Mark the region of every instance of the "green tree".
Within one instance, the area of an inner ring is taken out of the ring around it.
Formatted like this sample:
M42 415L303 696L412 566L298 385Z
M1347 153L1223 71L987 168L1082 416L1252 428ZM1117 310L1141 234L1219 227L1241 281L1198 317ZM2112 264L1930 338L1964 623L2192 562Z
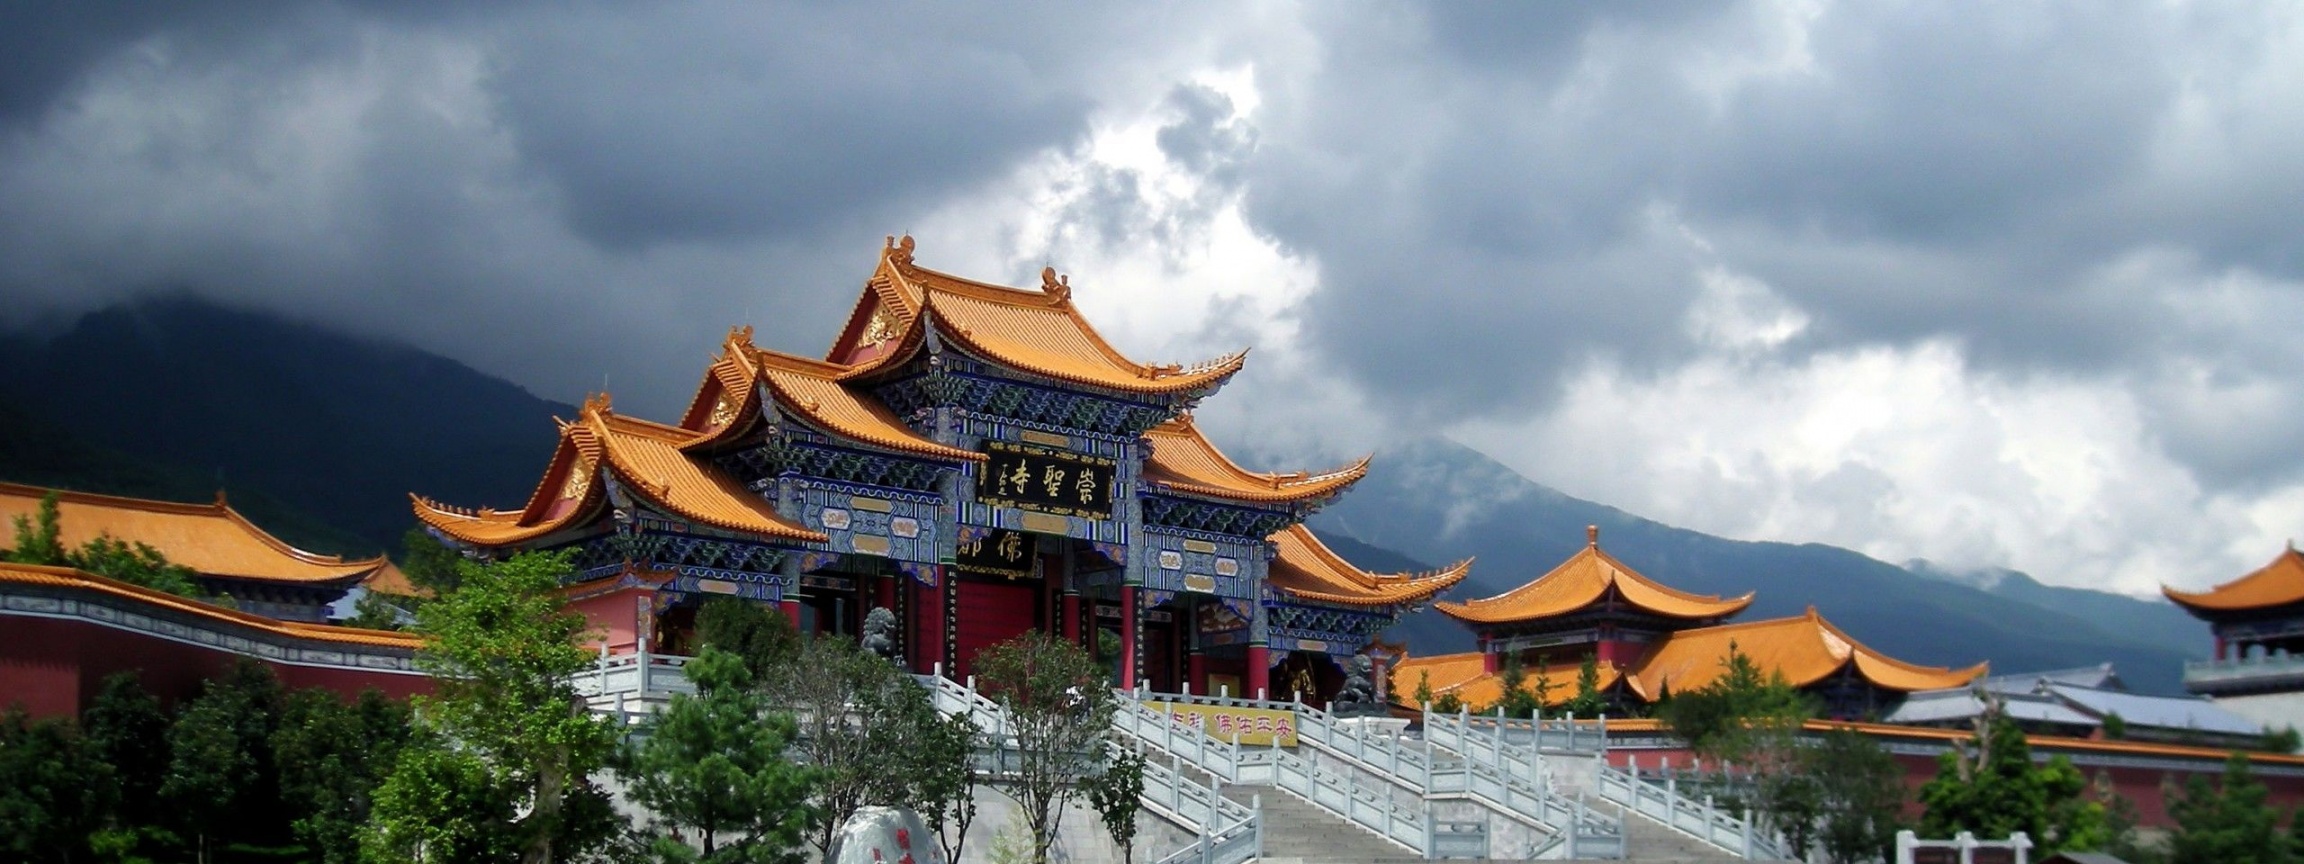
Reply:
M1780 751L1788 737L1816 714L1813 701L1790 685L1779 671L1762 672L1757 664L1732 641L1727 656L1721 660L1722 674L1699 688L1681 691L1661 701L1655 713L1662 723L1696 752L1710 758L1748 764L1762 761L1769 751Z
M1451 691L1440 695L1432 704L1432 709L1435 713L1446 714L1453 714L1458 713L1466 708L1461 698L1455 692Z
M1078 647L1038 631L1031 631L984 649L974 660L981 688L1004 709L1010 769L999 789L1017 803L1032 836L1032 861L1045 864L1065 804L1081 793L1083 782L1101 773L1116 697L1103 684L1099 665Z
M731 597L713 597L703 603L695 617L699 644L731 652L743 661L752 681L766 684L790 669L801 651L801 639L787 617L762 603Z
M404 534L402 540L402 556L398 566L412 585L438 596L455 591L462 579L463 567L468 563L456 549L441 542L422 528L413 526Z
M1123 864L1133 864L1133 842L1137 832L1137 817L1144 788L1145 756L1135 751L1116 747L1102 774L1098 775L1089 785L1088 796L1091 807L1097 812L1108 833L1121 850Z
M56 566L67 566L66 553L60 540L59 498L56 492L50 492L42 498L35 513L29 516L19 515L13 518L14 544L4 554L0 554L0 559L16 563Z
M1800 778L1814 787L1817 844L1835 861L1861 861L1890 858L1896 832L1902 828L1901 813L1905 797L1904 772L1891 755L1874 740L1858 731L1842 728L1825 733L1814 745L1799 749Z
M685 668L699 695L675 695L667 708L649 720L645 734L618 759L617 772L629 780L632 798L653 812L658 828L691 831L702 843L701 861L710 864L795 864L806 859L799 850L812 818L813 769L793 762L786 755L797 733L790 716L770 713L766 697L756 689L742 657L709 645ZM676 854L686 845L666 832L653 838L657 848ZM721 845L723 835L734 835L733 842Z
M1417 686L1412 694L1415 704L1421 708L1431 708L1434 704L1434 695L1430 685L1429 670L1420 670Z
M958 861L967 834L977 815L975 800L975 755L980 732L966 714L936 717L916 751L918 758L912 770L917 809L937 835L947 861Z
M2248 757L2238 752L2231 754L2220 782L2211 784L2206 778L2195 776L2187 784L2183 795L2169 808L2177 827L2168 838L2171 864L2284 864L2296 860L2290 839L2278 830L2278 813L2267 804L2267 788L2250 775Z
M2103 804L2085 797L2086 779L2062 755L2035 766L2022 730L1994 706L1980 719L1971 740L1939 758L1939 774L1920 789L1919 798L1925 809L1920 831L1927 836L1949 837L1964 829L1981 838L2001 838L2022 830L2039 846L2042 855L2062 850L2099 848L2110 839Z
M1526 718L1533 716L1545 705L1538 695L1530 691L1527 683L1528 675L1517 654L1507 653L1504 658L1499 673L1500 694L1497 703L1490 710L1500 708L1506 717ZM1547 685L1539 678L1539 687Z
M794 661L776 664L770 671L769 691L774 701L800 717L800 759L818 770L816 784L817 823L810 839L821 857L830 857L838 828L862 805L902 806L924 812L913 777L914 761L930 753L926 744L937 736L940 719L926 691L896 666L843 638L806 639Z
M273 757L280 774L281 799L290 817L293 836L302 844L311 860L332 864L351 864L358 860L359 833L370 817L374 792L396 762L400 751L412 737L410 710L406 703L389 700L369 689L348 705L332 692L314 687L289 694L272 742Z
M1606 702L1599 690L1598 662L1596 656L1587 656L1579 668L1574 696L1564 705L1567 710L1578 716L1596 716L1606 710Z
M185 707L168 731L169 767L158 791L193 839L196 859L206 862L217 849L232 844L277 848L289 840L289 821L284 815L271 743L284 702L282 687L269 668L260 662L244 658L236 660L223 675L204 681L202 692Z
M0 852L13 862L68 862L82 858L109 802L102 800L109 768L94 757L70 722L55 718L34 722L21 707L11 707L0 713Z
M157 698L144 689L136 672L122 672L106 677L80 722L91 758L110 767L106 797L112 804L102 843L117 857L127 857L141 850L157 853L157 848L173 844L177 838L164 828L170 819L159 794L171 762L168 741L170 719Z
M458 562L456 587L420 608L416 630L428 638L416 660L434 678L437 694L416 699L419 736L403 753L392 775L379 789L362 853L372 861L439 860L438 844L473 850L507 840L526 864L544 864L583 857L608 840L612 815L605 796L589 779L615 749L616 733L605 720L590 713L572 686L572 676L591 667L592 656L577 644L587 627L582 616L566 610L553 591L568 572L564 554L527 554L495 563ZM501 799L487 807L468 806L485 795Z
M190 568L171 563L156 548L141 542L127 543L107 535L98 536L67 555L68 566L143 587L187 597L202 598L210 594L196 582L196 574Z

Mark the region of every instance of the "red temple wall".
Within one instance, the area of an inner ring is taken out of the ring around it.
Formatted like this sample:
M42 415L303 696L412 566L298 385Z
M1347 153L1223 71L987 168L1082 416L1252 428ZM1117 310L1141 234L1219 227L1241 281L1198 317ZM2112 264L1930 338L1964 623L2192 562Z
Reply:
M34 717L74 716L94 698L105 678L122 671L136 671L146 689L170 704L198 695L202 682L223 672L239 654L222 649L184 643L89 622L47 618L10 616L6 620L10 638L0 648L0 703L22 703ZM268 665L289 688L323 687L349 698L370 687L390 697L399 698L431 691L430 680L422 675L282 663L254 657Z
M567 607L582 614L595 632L593 637L605 639L611 653L631 653L637 651L639 623L642 614L638 604L648 602L653 588L631 588L569 602Z

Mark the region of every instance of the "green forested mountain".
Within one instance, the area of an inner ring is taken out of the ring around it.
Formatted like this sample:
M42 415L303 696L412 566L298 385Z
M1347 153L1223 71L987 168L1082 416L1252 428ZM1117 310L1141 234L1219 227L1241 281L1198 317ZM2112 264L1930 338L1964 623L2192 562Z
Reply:
M59 335L6 337L0 346L0 403L63 434L12 443L18 465L0 479L133 493L148 487L154 496L209 501L218 487L231 490L234 504L272 528L257 512L301 513L342 533L322 547L365 546L331 551L397 550L399 536L412 524L407 496L412 490L458 504L508 506L524 501L556 442L551 416L573 416L574 408L535 397L515 385L411 347L365 340L283 319L178 297L96 311ZM97 489L134 473L127 465L159 466L129 485ZM296 537L300 529L285 525L278 533Z

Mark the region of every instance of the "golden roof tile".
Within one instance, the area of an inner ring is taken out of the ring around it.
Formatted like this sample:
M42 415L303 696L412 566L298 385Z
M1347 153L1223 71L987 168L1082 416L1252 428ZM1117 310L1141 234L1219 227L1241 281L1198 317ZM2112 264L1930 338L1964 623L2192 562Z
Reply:
M705 460L683 449L708 433L616 415L604 395L588 399L577 422L563 426L563 442L528 508L512 513L459 510L413 495L417 517L460 540L487 547L525 542L577 524L597 509L605 498L595 475L602 467L614 473L627 489L672 512L703 524L784 539L823 542L826 536L784 520L769 503Z
M1217 385L1242 368L1246 351L1191 366L1141 364L1129 359L1105 340L1071 303L1069 282L1046 269L1039 291L998 286L919 267L912 261L913 241L891 239L829 358L854 361L858 371L867 371L909 355L921 343L927 322L935 320L938 333L972 352L1002 364L1055 379L1133 393L1160 394L1182 393Z
M1961 687L1987 672L1988 663L1961 669L1921 666L1900 661L1868 648L1820 617L1812 606L1801 616L1677 631L1656 642L1628 671L1632 688L1644 698L1654 700L1667 687L1673 692L1685 692L1705 686L1725 673L1723 666L1732 645L1765 672L1780 672L1791 686L1806 687L1853 664L1855 672L1882 689L1908 691Z
M1479 651L1430 657L1404 659L1389 671L1389 694L1396 703L1413 708L1416 691L1420 685L1428 686L1434 698L1452 694L1471 711L1492 706L1503 697L1502 676L1484 671L1485 656ZM1547 706L1557 706L1575 698L1581 669L1580 661L1576 663L1524 668L1523 687L1532 695L1538 691L1540 682L1548 682ZM1605 691L1618 681L1622 673L1611 664L1598 664L1597 689Z
M1416 604L1461 581L1470 570L1471 558L1440 570L1421 574L1370 574L1356 567L1321 543L1308 527L1298 524L1270 537L1276 553L1268 568L1268 584L1300 599L1359 606Z
M756 354L760 377L775 391L777 403L832 434L889 449L946 460L961 461L984 461L985 454L947 446L920 434L902 422L878 400L860 395L838 382L850 371L846 367L774 352L761 351Z
M1335 494L1364 478L1370 461L1365 457L1343 468L1314 474L1300 473L1277 474L1246 471L1223 454L1202 434L1188 413L1161 424L1144 433L1151 446L1144 464L1143 478L1149 482L1179 492L1223 499L1257 502L1290 502L1312 500Z
M1655 615L1685 619L1719 618L1733 615L1747 607L1754 598L1752 592L1732 599L1675 590L1649 579L1602 550L1597 543L1597 526L1587 528L1588 545L1544 575L1501 595L1458 603L1441 602L1434 607L1457 620L1480 624L1512 623L1570 613L1597 602L1613 591L1627 604Z
M351 584L388 563L382 556L352 560L300 550L272 536L227 505L221 495L211 504L185 504L0 483L0 525L7 525L14 517L34 517L43 498L53 492L58 497L59 542L72 549L105 535L124 542L148 544L169 560L205 576L277 582Z
M423 641L417 636L389 631L285 621L230 609L69 568L9 563L0 563L0 582L89 590L219 621L240 625L294 638L414 650L421 647Z
M2265 609L2304 602L2304 556L2291 546L2266 565L2235 580L2202 592L2187 592L2163 586L2163 593L2172 601L2197 614Z
M625 482L625 487L684 517L717 527L784 539L823 542L828 539L822 534L785 520L767 500L749 490L721 470L683 452L679 447L694 434L676 427L616 415L603 410L587 412L586 419L600 439L609 464Z

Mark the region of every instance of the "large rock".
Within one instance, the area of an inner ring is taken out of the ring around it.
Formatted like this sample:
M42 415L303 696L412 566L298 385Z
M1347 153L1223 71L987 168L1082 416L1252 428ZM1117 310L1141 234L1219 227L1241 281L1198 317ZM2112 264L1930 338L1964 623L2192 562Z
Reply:
M831 864L947 864L942 851L934 835L915 812L901 808L867 806L857 810L838 830L830 859Z

